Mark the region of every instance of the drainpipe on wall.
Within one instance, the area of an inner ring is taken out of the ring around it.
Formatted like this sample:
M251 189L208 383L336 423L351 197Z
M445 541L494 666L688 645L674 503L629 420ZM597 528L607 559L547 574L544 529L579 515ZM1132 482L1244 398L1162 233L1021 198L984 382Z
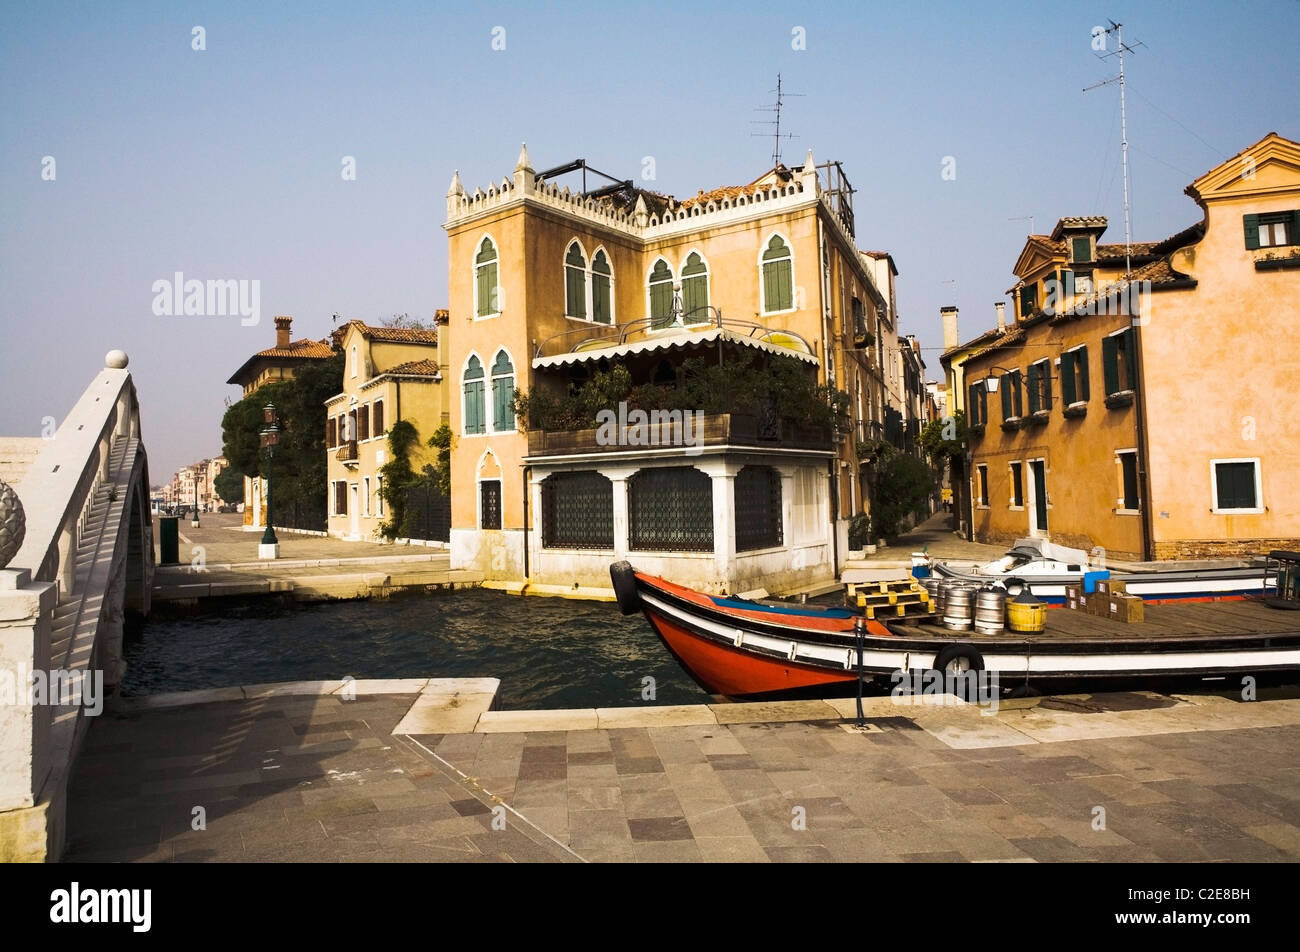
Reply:
M1134 347L1134 367L1137 386L1137 398L1135 402L1135 421L1137 441L1137 456L1142 536L1143 561L1154 561L1154 548L1152 514L1148 461L1148 451L1146 434L1145 382L1143 375L1140 316L1138 320L1131 319ZM1132 278L1129 274L1129 310L1132 311Z
M524 465L523 470L523 579L526 587L530 578L529 561L529 477L532 465Z
M833 458L829 461L830 477L830 495L831 517L830 521L832 548L832 562L833 576L838 580L840 570L838 548L838 539L837 526L839 506L838 501L838 476L836 469L837 458Z

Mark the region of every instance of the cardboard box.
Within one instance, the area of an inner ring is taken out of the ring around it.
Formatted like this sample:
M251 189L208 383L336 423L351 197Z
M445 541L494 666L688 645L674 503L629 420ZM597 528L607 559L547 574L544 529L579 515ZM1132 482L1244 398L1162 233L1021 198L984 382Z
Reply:
M1140 597L1121 592L1110 595L1108 599L1109 618L1126 623L1140 623L1144 621L1144 602Z
M1082 583L1067 583L1065 586L1065 594L1067 605L1072 599L1076 602L1082 603L1085 597Z
M1083 604L1085 610L1088 614L1100 617L1109 617L1110 609L1110 597L1099 592L1093 592L1085 596Z
M1126 593L1126 584L1124 581L1111 578L1097 580L1096 589L1098 593L1109 596L1109 595Z

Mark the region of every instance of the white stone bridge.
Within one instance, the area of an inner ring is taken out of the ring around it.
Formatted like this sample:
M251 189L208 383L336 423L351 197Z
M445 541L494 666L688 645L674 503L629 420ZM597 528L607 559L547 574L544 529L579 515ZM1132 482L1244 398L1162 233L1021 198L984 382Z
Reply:
M97 714L123 677L122 642L124 612L148 613L154 563L147 462L141 438L139 404L124 352L114 351L55 433L47 437L0 439L0 479L15 491L21 514L12 495L0 484L0 862L58 860L64 844L67 784L90 715Z

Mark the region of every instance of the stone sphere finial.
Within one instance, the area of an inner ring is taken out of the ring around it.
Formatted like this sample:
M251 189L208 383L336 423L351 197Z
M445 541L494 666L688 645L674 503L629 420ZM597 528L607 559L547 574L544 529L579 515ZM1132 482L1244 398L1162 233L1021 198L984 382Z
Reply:
M0 479L0 569L6 567L21 547L25 534L25 513L21 502L16 492L4 481Z
M115 349L108 352L105 358L105 367L111 369L125 369L129 361L128 355L123 350Z

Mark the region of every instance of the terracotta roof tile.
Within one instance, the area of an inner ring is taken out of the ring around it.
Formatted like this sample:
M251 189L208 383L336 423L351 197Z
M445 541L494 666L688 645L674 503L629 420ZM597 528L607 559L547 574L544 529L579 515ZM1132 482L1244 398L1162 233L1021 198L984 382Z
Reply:
M300 339L289 344L285 347L273 347L257 352L253 357L322 359L332 356L332 349L327 341L316 341L308 339Z
M437 329L421 329L405 327L391 327L368 325L359 320L348 321L347 327L356 326L360 332L369 339L389 342L408 343L434 344L438 342Z
M382 374L412 376L425 376L440 377L440 371L437 363L433 360L423 359L425 360L409 361L382 372Z
M1066 229L1079 229L1106 228L1108 224L1108 218L1104 216L1072 216L1059 219L1050 236L1052 240L1059 240Z

